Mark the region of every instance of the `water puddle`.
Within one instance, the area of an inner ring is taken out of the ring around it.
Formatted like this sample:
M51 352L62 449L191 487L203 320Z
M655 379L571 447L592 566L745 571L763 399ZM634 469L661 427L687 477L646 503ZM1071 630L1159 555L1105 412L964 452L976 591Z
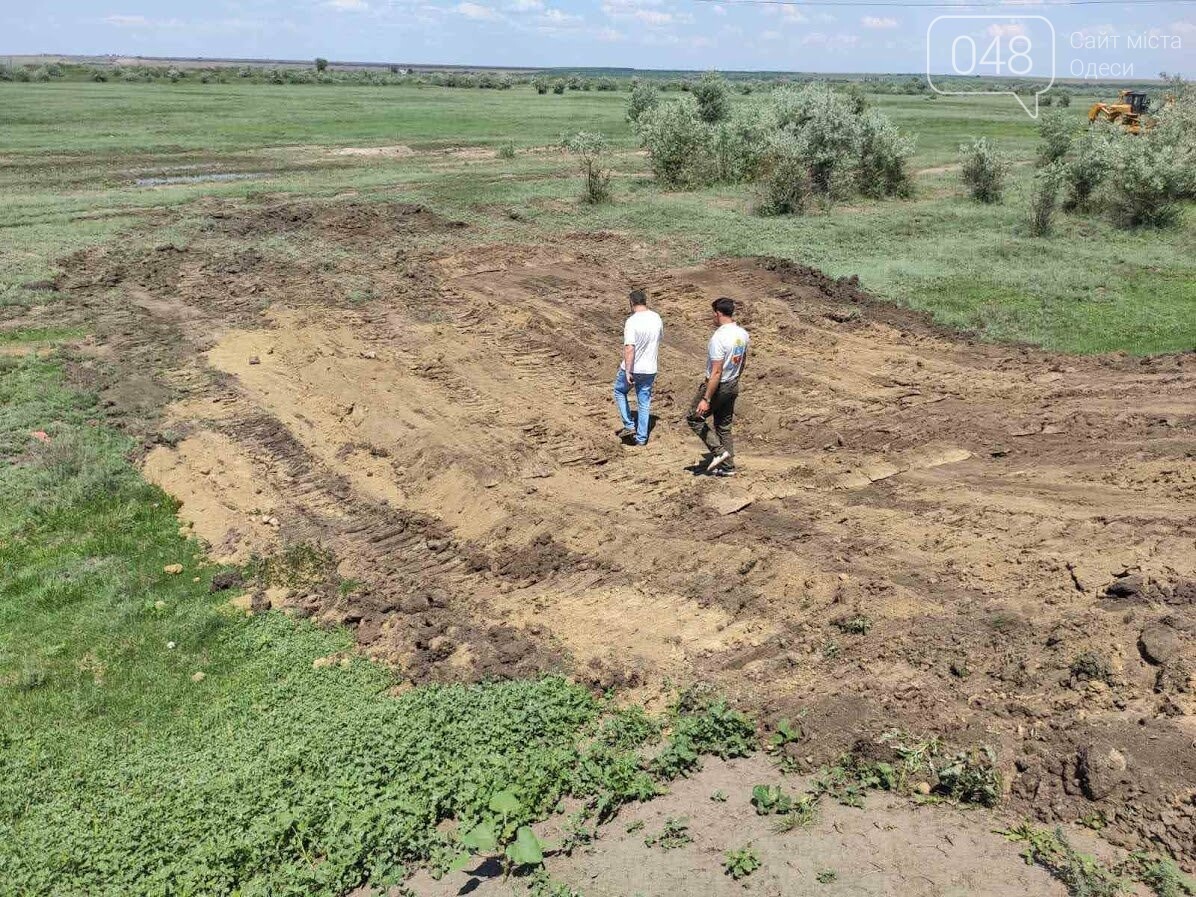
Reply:
M210 173L136 178L135 185L141 187L150 187L166 185L247 180L265 177L265 173L241 172L227 172L223 173Z

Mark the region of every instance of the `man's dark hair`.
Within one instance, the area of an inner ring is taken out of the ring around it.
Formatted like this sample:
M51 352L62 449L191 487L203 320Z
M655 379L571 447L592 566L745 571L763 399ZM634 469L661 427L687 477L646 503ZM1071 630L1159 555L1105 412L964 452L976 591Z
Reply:
M637 305L647 306L648 302L646 292L641 289L634 289L629 294L629 298L631 306L639 306Z
M733 299L726 297L720 297L712 302L712 308L717 312L728 317L733 317L735 312L735 303Z

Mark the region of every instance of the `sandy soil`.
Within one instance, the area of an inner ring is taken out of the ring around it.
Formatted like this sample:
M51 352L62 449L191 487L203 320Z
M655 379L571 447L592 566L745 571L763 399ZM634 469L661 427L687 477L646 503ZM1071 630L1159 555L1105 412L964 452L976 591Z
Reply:
M555 881L563 882L588 897L668 897L672 895L826 897L1005 897L1010 894L1063 897L1067 890L1040 868L1025 865L1018 846L992 834L1000 822L989 813L913 806L907 801L874 796L864 810L828 803L810 826L783 833L773 830L776 817L758 816L749 802L751 783L778 784L777 771L762 757L746 760L709 762L701 772L676 784L667 795L629 809L601 831L599 839L566 855L549 856L546 866ZM510 881L502 881L496 864L482 865L435 880L422 871L407 884L417 897L449 897L460 894L495 897L521 893ZM721 868L726 852L750 845L762 864L757 871L738 882ZM644 841L659 835L668 819L684 822L690 842L678 847L649 846ZM782 783L787 793L800 794L807 783L792 778ZM542 840L560 845L563 833L544 828ZM1077 843L1085 850L1098 845L1083 836ZM710 797L719 793L727 798L720 804Z
M295 612L353 626L363 649L419 681L521 675L552 668L653 703L679 681L708 680L766 720L807 710L810 763L834 756L860 738L896 726L999 749L1012 812L1063 822L1100 809L1114 844L1154 846L1196 863L1196 727L1191 676L1196 646L1196 356L1076 358L975 343L809 269L765 259L727 259L692 268L663 267L653 250L613 234L570 234L534 245L468 246L455 225L418 206L279 202L258 207L211 206L206 227L187 247L106 247L72 256L58 285L100 336L81 351L73 374L101 391L114 416L146 441L145 472L182 501L180 513L223 559L238 561L306 540L333 548L352 590L296 589L284 600ZM742 476L730 481L695 474L701 448L682 420L702 367L711 298L736 297L754 341L736 424ZM651 443L638 451L617 443L611 393L628 288L644 287L667 324ZM346 274L370 279L372 299L354 299L343 285ZM283 238L321 253L274 254L261 242Z

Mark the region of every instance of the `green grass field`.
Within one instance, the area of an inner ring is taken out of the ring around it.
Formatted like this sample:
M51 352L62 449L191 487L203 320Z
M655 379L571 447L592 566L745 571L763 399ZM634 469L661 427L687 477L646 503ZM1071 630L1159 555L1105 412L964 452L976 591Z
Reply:
M962 196L952 164L961 140L989 135L1012 157L1030 163L1037 140L1035 124L1007 97L875 96L872 101L917 138L917 193L911 201L859 201L797 218L766 219L753 215L750 186L671 194L656 189L624 118L625 93L572 93L538 96L530 88L496 91L401 87L51 83L0 85L5 102L0 113L0 243L4 249L0 302L28 303L13 282L43 277L63 251L117 232L137 210L187 203L203 195L249 196L270 191L326 196L344 190L422 200L481 226L481 234L529 240L564 229L611 228L665 241L684 258L766 253L800 260L839 275L858 274L866 287L887 299L929 312L936 320L995 339L1028 342L1063 351L1147 353L1186 350L1196 347L1195 222L1189 209L1179 227L1164 231L1123 232L1092 216L1063 217L1052 237L1030 237L1024 210L1033 166L1018 166L1005 204L979 207ZM568 159L556 153L469 160L425 154L400 159L330 155L325 147L403 144L416 150L515 143L520 150L554 144L567 130L600 130L614 141L615 202L593 209L571 203L579 189ZM148 174L182 175L205 170L254 173L254 180L141 188L132 181ZM503 211L513 206L537 227L513 233ZM1081 129L1086 100L1078 97L1069 110Z
M1170 352L1196 347L1196 223L1189 208L1180 227L1164 232L1123 232L1092 218L1066 219L1049 240L1028 237L1024 221L1025 165L1006 204L981 208L961 196L953 171L923 171L911 201L859 202L795 219L757 218L746 187L663 193L653 182L622 115L626 94L390 88L54 83L0 85L0 895L79 894L340 894L363 880L397 880L408 863L447 864L452 858L436 824L451 816L468 825L486 819L496 794L513 789L519 803L502 824L538 819L566 795L616 801L650 793L661 777L646 773L635 752L658 739L659 727L634 713L618 713L563 679L415 690L394 701L392 675L360 659L316 670L312 661L348 649L350 638L273 615L249 619L228 611L199 545L179 535L172 499L144 483L128 461L132 444L107 426L93 397L69 390L52 355L10 353L81 336L35 314L56 295L24 286L53 276L59 258L88 245L121 238L148 212L213 196L248 198L280 193L324 197L354 189L360 196L422 201L475 224L476 238L529 241L572 230L612 228L658 241L671 261L735 254L776 254L860 278L876 293L992 339L1025 341L1064 351ZM916 169L950 166L960 140L987 133L1020 160L1034 156L1035 129L1010 100L880 97L874 101L919 138ZM403 144L419 150L516 142L520 150L555 143L563 132L584 126L615 140L615 201L592 208L577 203L578 177L561 154L520 152L513 160L426 154L394 158L332 155L327 147ZM717 714L675 727L663 750L722 750L747 724ZM137 177L211 171L258 173L256 180L137 187Z

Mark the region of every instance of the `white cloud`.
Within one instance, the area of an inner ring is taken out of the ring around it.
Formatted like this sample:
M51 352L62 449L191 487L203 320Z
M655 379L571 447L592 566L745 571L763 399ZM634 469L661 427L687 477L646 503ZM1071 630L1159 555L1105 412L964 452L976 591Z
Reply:
M593 35L596 40L607 42L615 42L622 41L625 37L623 33L608 27L596 30Z
M874 29L889 29L898 27L898 21L892 17L863 16L860 22L864 27Z
M718 4L711 5L711 10L715 15L722 16L727 15L726 10L723 6Z
M987 26L986 33L991 37L1012 37L1025 35L1026 31L1024 24L1014 22L1009 23L992 23Z
M363 11L368 9L368 4L363 0L327 0L326 5L331 8L340 11Z
M776 17L781 17L786 23L795 24L802 24L807 23L811 20L802 9L793 5L771 5L764 8L765 14Z
M102 20L106 23L120 27L145 27L151 25L150 20L143 16L139 15L114 15L107 16Z
M554 8L546 10L543 14L538 17L538 20L545 24L554 25L562 25L575 23L579 23L583 20L581 16L570 14Z
M544 6L543 0L515 0L508 4L508 8L517 12L529 12L542 10Z
M260 30L269 27L275 30L296 31L297 27L293 21L284 20L267 24L259 20L236 18L228 18L208 20L154 19L140 15L130 15L112 14L101 19L90 21L122 28L165 30L183 30L195 33L221 34Z
M766 30L760 34L761 40L770 41L780 40L783 36L781 32L774 30Z
M822 32L813 32L804 36L800 41L803 46L821 47L827 49L848 49L858 45L859 39L858 35L842 33L830 35Z
M1097 25L1088 25L1073 32L1083 37L1095 37L1109 35L1114 35L1118 33L1116 27L1111 24L1101 24Z
M603 4L602 9L607 16L616 20L630 20L639 22L650 27L659 27L676 24L687 24L693 21L692 16L686 13L678 13L640 7L622 0L612 0Z
M669 32L653 31L646 31L640 37L640 43L647 46L656 46L667 47L676 46L681 43L681 38L677 35Z
M631 13L632 17L646 24L653 25L660 25L671 24L674 20L674 15L671 13L652 10L636 10Z
M500 18L498 12L494 9L488 6L472 2L461 2L454 8L457 13L467 18L475 20L494 20Z
M1163 33L1179 36L1188 40L1196 41L1196 22L1186 21L1181 20L1172 23L1163 29Z

